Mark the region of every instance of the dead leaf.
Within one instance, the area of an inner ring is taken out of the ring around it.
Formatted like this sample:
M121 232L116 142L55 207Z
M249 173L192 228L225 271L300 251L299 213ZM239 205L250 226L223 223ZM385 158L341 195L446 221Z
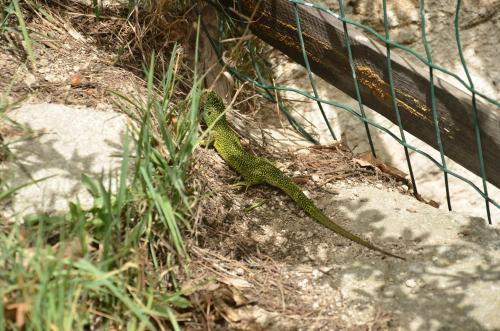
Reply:
M30 305L27 303L14 303L5 305L4 312L6 319L11 321L15 323L15 324L18 329L22 329L26 323L27 315L30 309Z
M234 277L222 277L224 278L220 278L219 281L227 285L232 286L239 289L251 288L253 286L249 282L243 279Z
M188 296L196 292L196 291L205 290L211 292L216 291L220 286L221 285L214 280L216 279L197 278L199 279L189 279L182 283L181 286L181 291L184 295Z
M233 299L235 303L238 307L246 304L250 302L249 301L241 292L234 289L233 290Z
M293 177L292 180L295 184L302 185L304 185L308 183L309 181L309 176L296 176L298 177Z
M240 316L239 315L236 310L235 310L227 304L224 300L220 298L216 298L215 301L215 308L224 319L230 322L237 322L241 320Z
M57 249L62 246L63 250L63 258L68 259L76 258L80 258L84 256L84 253L82 245L80 238L74 238L72 239L64 242L60 242L53 246ZM88 244L87 245L87 250L92 252L93 248L93 247ZM88 242L87 239L86 242Z
M393 177L400 180L404 180L406 176L406 173L390 165L381 162L378 166L381 171L392 176Z
M360 166L365 168L370 167L374 167L374 165L373 165L369 162L360 158L354 158L353 161Z
M233 322L237 322L241 320L240 313L234 308L247 305L250 301L244 294L234 287L229 286L225 286L218 291L215 298L214 297L215 309L228 321Z
M384 162L379 159L375 158L370 152L359 154L359 158L353 159L356 163L363 167L367 167L371 166L376 167L383 172L396 178L400 180L404 180L407 175L402 171L389 164Z
M82 82L83 78L82 74L78 72L71 75L68 80L71 86L72 87L74 88L80 86Z
M429 200L428 203L430 205L435 208L439 208L440 207L440 203L433 200Z

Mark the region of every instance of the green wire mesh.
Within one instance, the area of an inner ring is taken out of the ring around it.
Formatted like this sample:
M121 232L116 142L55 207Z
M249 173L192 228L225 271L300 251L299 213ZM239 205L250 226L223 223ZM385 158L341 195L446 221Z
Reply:
M483 153L479 128L479 122L476 103L476 97L477 91L475 91L473 82L471 78L463 55L460 38L460 31L458 26L461 0L457 0L455 15L454 26L457 46L461 62L471 88L472 96L472 106L474 127L478 156L480 163L480 169L484 193L488 197L486 174L483 156ZM485 204L487 215L488 220L491 225L491 213L490 211L489 200L485 198Z
M441 163L443 167L444 180L446 193L446 197L448 208L451 212L451 202L449 190L448 175L448 169L446 163L443 143L442 142L437 111L436 110L435 96L434 79L434 69L429 65L429 72L431 103L431 108L432 114L435 130L436 136L436 140L439 150L441 159ZM420 0L421 33L422 41L424 45L426 55L428 63L432 64L432 58L430 52L429 46L427 40L425 30L425 9L424 0ZM392 76L391 72L390 74L391 78Z
M273 102L277 102L280 109L285 115L293 127L309 141L316 143L314 139L294 118L284 104L275 98L275 93L279 91L293 92L315 101L333 139L336 140L336 136L326 116L323 105L329 105L341 110L346 111L364 123L366 134L372 153L375 157L375 149L370 131L370 126L375 128L387 134L403 146L411 181L416 195L417 187L409 153L410 150L424 156L443 172L448 209L451 210L451 200L448 179L450 175L466 183L471 187L484 199L488 222L491 224L490 204L500 209L500 205L488 195L486 174L480 135L476 98L479 97L491 104L500 107L500 103L475 89L464 58L460 41L460 33L458 25L461 1L457 0L454 26L457 46L461 62L467 77L467 83L457 75L433 63L425 30L425 0L420 0L421 39L425 50L425 58L412 49L394 42L390 40L388 24L386 0L382 0L384 15L384 37L371 28L346 18L342 0L338 0L340 15L321 5L308 3L301 0L288 0L293 5L297 36L313 94L286 86L278 86L274 84L274 80L265 79L255 54L255 50L252 40L245 40L245 46L252 61L256 77L252 77L226 62L222 56L224 51L223 44L208 32L202 23L203 28L219 58L220 63L235 77L242 81L251 83L265 98ZM310 66L302 35L300 16L298 10L298 6L309 6L334 17L342 22L349 63L359 108L359 112L342 104L321 98L318 93L315 81ZM482 180L482 190L469 180L449 169L446 163L444 146L441 140L441 133L435 101L434 70L448 75L465 87L472 95L472 108L477 155L480 165L480 172ZM409 54L426 65L429 69L431 108L436 136L436 141L440 154L440 162L425 152L407 143L405 133L397 103L391 64L391 48L397 48ZM386 128L374 122L367 117L364 110L352 55L347 28L348 24L360 28L386 45L387 64L390 90L393 106L399 131L399 137ZM221 15L219 30L220 35L224 36L225 24L234 28L238 27L243 30L248 27L248 20L229 15L217 2L208 2L218 9ZM237 4L241 6L239 0Z

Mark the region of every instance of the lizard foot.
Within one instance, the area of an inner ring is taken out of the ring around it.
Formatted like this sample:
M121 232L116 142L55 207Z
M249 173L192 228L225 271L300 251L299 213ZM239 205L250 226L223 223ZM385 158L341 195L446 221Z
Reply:
M240 181L236 183L233 185L241 187L245 187L245 193L247 192L248 188L256 184L257 183L254 183L246 181Z

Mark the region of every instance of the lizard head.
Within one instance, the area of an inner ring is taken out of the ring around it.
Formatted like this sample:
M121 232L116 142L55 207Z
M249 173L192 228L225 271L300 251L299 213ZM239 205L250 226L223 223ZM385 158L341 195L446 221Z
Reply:
M225 107L224 103L221 97L215 92L207 90L203 92L201 99L201 105L203 109L203 120L207 126L211 126L217 121L225 121L225 116L220 114L224 114Z

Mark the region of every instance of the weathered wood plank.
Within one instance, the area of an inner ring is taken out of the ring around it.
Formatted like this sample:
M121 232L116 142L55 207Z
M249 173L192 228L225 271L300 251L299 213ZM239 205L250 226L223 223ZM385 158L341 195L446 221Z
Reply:
M313 72L352 97L356 97L344 36L342 22L331 15L303 5L298 5L303 37L311 68ZM479 162L474 133L471 95L444 80L434 77L436 106L440 124L442 139L446 155L474 173L480 175ZM401 115L404 129L437 149L436 136L431 110L430 95L429 69L425 64L417 65L411 64L403 58L395 54L391 55L393 75L398 105ZM358 28L348 25L348 29L357 78L360 87L362 103L396 123L389 86L385 46L366 37ZM281 51L298 63L304 64L296 29L293 4L285 0L241 0L241 9L244 16L253 18L250 28L255 35ZM488 182L500 188L500 109L477 99L482 144ZM233 0L222 0L223 4L236 12L238 7Z

